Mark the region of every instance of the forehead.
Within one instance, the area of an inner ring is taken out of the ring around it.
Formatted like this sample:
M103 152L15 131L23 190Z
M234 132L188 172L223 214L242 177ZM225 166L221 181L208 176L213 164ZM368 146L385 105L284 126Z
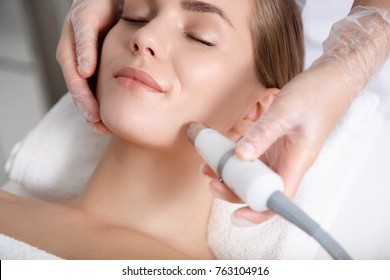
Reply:
M175 0L180 3L181 7L184 8L193 6L199 7L199 9L204 8L203 12L211 11L216 13L220 16L226 20L231 22L236 21L242 21L248 19L249 15L250 8L249 1L251 0Z
M163 4L167 5L174 6L183 10L189 10L195 12L205 13L216 14L224 18L231 23L235 22L238 24L243 21L249 20L250 12L250 2L253 0L123 0L119 2L124 3L130 5L126 7L131 8L131 4L144 5L151 5L157 8Z

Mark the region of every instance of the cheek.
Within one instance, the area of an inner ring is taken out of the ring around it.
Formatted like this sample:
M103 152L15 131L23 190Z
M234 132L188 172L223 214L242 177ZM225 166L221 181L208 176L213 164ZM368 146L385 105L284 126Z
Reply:
M185 95L191 96L190 101L191 105L183 105L193 109L193 121L201 121L212 127L225 131L232 127L237 120L241 117L248 103L249 93L249 87L253 87L253 79L249 82L247 78L241 73L248 73L252 68L248 67L251 63L246 64L235 61L229 61L228 57L217 57L217 58L210 56L209 58L197 59L188 58L188 62L176 71L179 73L183 91Z

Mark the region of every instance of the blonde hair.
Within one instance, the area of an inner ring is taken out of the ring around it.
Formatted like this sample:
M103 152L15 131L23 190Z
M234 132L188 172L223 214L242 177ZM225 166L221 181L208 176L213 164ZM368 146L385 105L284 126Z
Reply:
M300 12L294 0L252 0L253 10L251 18L250 27L253 43L256 70L258 77L265 87L270 88L274 87L281 88L289 81L303 70L304 60L303 31Z

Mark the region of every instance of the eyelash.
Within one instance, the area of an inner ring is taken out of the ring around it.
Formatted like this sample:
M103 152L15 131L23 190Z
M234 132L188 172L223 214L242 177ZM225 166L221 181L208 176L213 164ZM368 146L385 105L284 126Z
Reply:
M189 33L185 33L185 36L190 40L194 41L194 42L202 44L209 47L214 47L216 44L210 42L202 39L193 35ZM121 16L121 19L129 23L129 24L138 25L144 25L148 23L150 21L146 19L138 19Z
M190 34L191 33L186 33L187 38L196 42L204 45L210 47L214 47L216 44L210 42L202 39Z
M139 19L131 18L123 16L121 16L121 19L131 24L138 25L143 25L148 23L149 21L150 20L144 19Z

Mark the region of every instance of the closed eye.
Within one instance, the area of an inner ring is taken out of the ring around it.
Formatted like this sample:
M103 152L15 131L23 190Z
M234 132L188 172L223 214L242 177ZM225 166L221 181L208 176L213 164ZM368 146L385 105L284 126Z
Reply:
M134 18L123 16L121 16L121 19L131 24L138 25L144 25L148 23L149 21L148 19L138 18Z
M207 46L212 47L216 45L216 44L213 43L198 37L188 33L186 35L189 39L202 44Z

